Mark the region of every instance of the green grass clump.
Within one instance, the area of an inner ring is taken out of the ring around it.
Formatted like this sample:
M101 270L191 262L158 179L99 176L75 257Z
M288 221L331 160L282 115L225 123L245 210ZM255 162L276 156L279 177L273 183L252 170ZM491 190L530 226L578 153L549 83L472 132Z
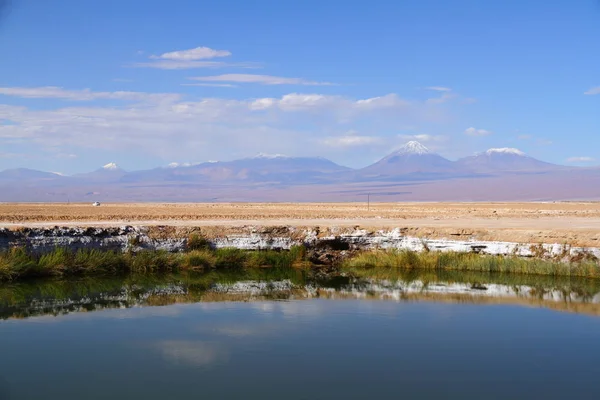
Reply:
M163 250L157 251L142 251L135 253L129 253L125 254L125 258L128 269L132 272L138 273L159 272L173 271L178 269L179 265L179 255L177 254L167 252Z
M470 271L492 273L506 273L529 274L560 276L572 276L592 278L600 278L600 266L596 261L589 259L569 263L532 258L522 258L515 256L502 256L482 255L474 253L444 252L429 252L419 253L408 250L382 251L364 252L348 260L342 265L343 269L361 275L365 270L374 269L376 274L384 276L392 269L403 269L408 270L417 269Z
M212 250L206 248L179 253L173 253L162 251L145 250L122 252L94 249L81 249L75 252L64 248L57 248L52 251L40 254L29 252L22 248L14 248L0 253L0 281L39 277L57 277L77 275L132 273L159 273L189 270L201 270L218 268L227 269L240 269L260 267L289 268L304 265L304 249L300 247L285 251L248 251L231 248Z
M127 261L122 254L114 251L104 251L96 249L81 249L75 254L74 263L74 273L114 272L116 272L127 269L128 265Z
M188 238L186 244L186 246L189 251L196 250L207 250L211 249L211 245L209 241L207 239L196 233L192 233Z
M220 268L237 268L244 267L248 259L248 252L240 249L234 248L220 248L215 251L215 255L216 259L215 263L215 267Z
M273 269L281 269L302 268L310 265L307 260L305 248L301 245L284 251L267 250L261 251L249 251L232 248L212 249L204 248L200 248L182 253L172 253L164 251L143 250L122 252L96 249L82 249L75 251L60 248L41 254L29 252L22 248L14 248L0 253L0 281L39 277L57 277L79 275L132 273L159 273L192 270L224 269L235 270L269 267ZM412 251L391 250L362 252L343 262L340 268L359 277L365 275L375 278L379 277L383 279L397 270L466 271L489 273L533 274L540 275L600 278L600 267L597 260L587 257L583 257L569 263L533 258L521 258L514 256L491 256L472 253L442 252L429 252L419 253Z
M247 267L267 267L265 266L280 268L289 268L302 266L305 254L304 246L294 246L288 251L273 251L275 250L260 251L249 253L246 263Z
M180 263L183 269L198 270L215 267L216 262L216 258L214 253L210 251L206 250L194 250L187 253L182 254Z
M31 258L23 248L16 247L4 252L0 253L0 265L2 265L4 279L11 279L16 276L26 274L35 268L37 264L36 261Z

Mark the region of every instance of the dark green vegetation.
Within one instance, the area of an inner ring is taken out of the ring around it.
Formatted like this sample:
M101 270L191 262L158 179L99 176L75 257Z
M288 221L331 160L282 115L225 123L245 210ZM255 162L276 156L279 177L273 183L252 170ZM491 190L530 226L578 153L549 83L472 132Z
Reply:
M82 249L75 252L60 248L45 254L36 254L28 252L22 248L16 248L0 253L0 281L9 281L29 278L127 274L128 273L157 273L189 271L202 271L215 269L290 268L311 268L306 248L297 246L288 251L249 251L230 248L211 249L206 241L199 237L190 239L188 252L177 253L144 250L127 252L120 252ZM490 273L505 273L600 278L600 267L597 260L591 256L583 256L569 263L539 258L531 258L488 256L471 253L395 251L372 251L353 254L339 265L342 269L357 276L368 274L385 276L389 269L451 271L472 271ZM329 252L340 254L335 249Z
M442 252L429 252L417 253L413 251L374 251L372 252L365 252L349 259L343 263L343 268L347 271L360 276L367 274L372 277L384 278L391 272L395 273L398 269L411 270L415 269L441 271L469 271L491 273L527 274L574 277L600 278L600 266L597 259L591 255L579 257L578 261L566 262L536 258L528 258L481 255L474 253Z
M164 251L156 251L120 252L82 249L75 252L60 248L45 254L32 254L21 248L16 248L0 253L0 280L6 281L29 278L73 276L82 276L100 274L147 273L213 269L242 269L268 267L289 268L306 266L304 247L295 247L288 251L247 251L229 248L212 250L208 249L194 250L181 253L171 253Z

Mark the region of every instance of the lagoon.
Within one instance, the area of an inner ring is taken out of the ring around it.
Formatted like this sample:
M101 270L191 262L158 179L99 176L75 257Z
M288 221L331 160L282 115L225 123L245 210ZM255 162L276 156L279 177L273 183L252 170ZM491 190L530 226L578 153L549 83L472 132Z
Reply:
M319 281L310 280L295 271L264 271L265 275L234 273L107 278L103 280L53 281L7 284L0 287L0 347L0 399L163 399L167 398L264 399L376 398L527 399L599 398L600 319L597 314L597 284L592 280L555 280L547 278L464 275L407 275L399 273L385 279L334 277Z

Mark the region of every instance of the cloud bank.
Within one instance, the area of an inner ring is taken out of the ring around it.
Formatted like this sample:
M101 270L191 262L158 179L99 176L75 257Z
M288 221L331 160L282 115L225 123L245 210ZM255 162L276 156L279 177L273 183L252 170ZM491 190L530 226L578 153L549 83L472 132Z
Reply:
M253 83L267 85L297 85L320 86L333 85L328 82L321 82L311 81L299 78L290 78L266 75L246 74L224 74L214 76L196 77L188 78L191 80L210 82L222 82L245 83Z
M380 96L359 99L343 96L312 93L290 93L277 97L266 97L239 99L211 98L192 99L175 93L112 92L96 92L88 89L71 90L53 86L33 88L0 88L0 94L27 99L42 98L85 103L81 105L56 105L52 108L36 109L23 106L0 105L0 141L29 146L33 154L47 147L57 148L68 147L70 153L82 148L112 151L116 149L152 155L170 161L174 159L228 159L252 155L260 152L311 155L322 152L314 150L315 143L320 143L325 148L356 148L380 146L390 140L397 146L399 139L396 134L388 134L385 140L376 135L352 134L337 135L332 132L360 130L367 125L374 131L393 131L404 126L444 121L446 110L422 101L410 101L393 93ZM95 103L96 100L112 100L114 104Z

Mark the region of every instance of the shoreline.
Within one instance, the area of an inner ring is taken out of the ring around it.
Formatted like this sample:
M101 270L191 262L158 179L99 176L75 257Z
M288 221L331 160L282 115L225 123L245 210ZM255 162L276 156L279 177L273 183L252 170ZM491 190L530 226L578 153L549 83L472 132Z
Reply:
M189 231L187 237L178 236L163 227L79 228L57 228L47 229L23 229L18 231L0 230L0 282L41 277L76 276L127 273L146 273L224 269L279 268L332 271L345 268L359 274L366 270L383 271L391 269L494 272L590 278L600 278L600 249L556 244L528 244L424 239L406 236L399 230L372 232L359 230L333 235L329 232L278 227L236 235L208 235L200 231Z
M302 262L318 266L337 266L346 260L366 254L380 258L373 263L403 263L381 252L412 252L425 261L430 253L442 253L460 257L472 254L490 258L503 256L505 264L513 263L513 258L560 265L533 268L537 273L568 274L585 261L587 270L574 273L580 276L595 276L600 268L600 203L545 203L373 203L365 210L364 204L332 203L194 203L173 204L147 203L103 204L97 208L87 204L0 204L0 253L5 257L0 262L0 270L19 270L9 266L11 249L20 249L33 258L65 252L58 259L80 253L90 270L96 269L88 253L95 252L94 257L114 252L117 263L132 265L144 269L134 258L144 255L148 263L165 262L175 268L182 262L190 267L188 253L192 250L213 251L201 256L207 259L205 267L215 262L218 251L266 252L277 253L300 247L310 254ZM529 272L530 267L519 264L520 272ZM194 246L193 241L202 243L202 247ZM159 270L172 267L157 266ZM163 253L170 254L167 261ZM73 271L82 270L75 265Z
M124 226L149 227L166 227L175 231L196 230L227 234L243 234L251 230L262 230L280 227L309 230L318 228L323 231L344 232L355 229L373 231L400 229L407 236L431 239L451 239L500 242L560 244L583 247L600 247L600 203L573 202L498 203L372 203L368 206L360 203L145 203L104 203L99 207L81 203L63 204L35 204L13 203L0 204L0 228L15 230L27 228L52 228L56 226L74 228L116 228Z

